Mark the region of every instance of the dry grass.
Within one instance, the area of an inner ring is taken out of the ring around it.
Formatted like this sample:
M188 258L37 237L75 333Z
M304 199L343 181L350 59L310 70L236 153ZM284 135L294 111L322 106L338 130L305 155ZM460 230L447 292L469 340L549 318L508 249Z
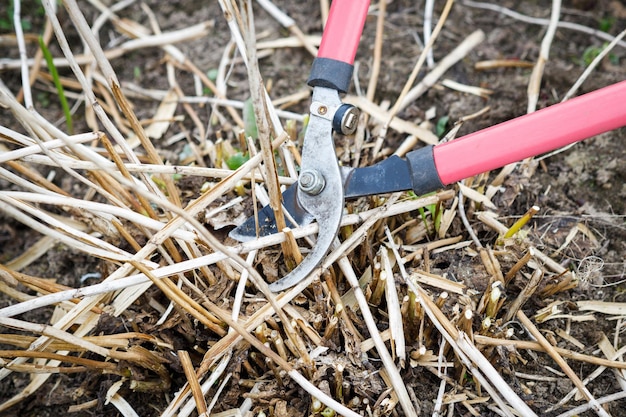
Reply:
M73 73L61 82L84 115L83 131L71 135L37 112L30 86L34 82L52 85L41 56L4 63L4 67L21 73L22 86L0 84L0 106L12 113L12 124L0 127L0 177L6 185L0 192L0 211L27 227L39 240L0 267L0 291L13 302L0 310L0 327L12 330L0 335L0 380L30 373L27 386L0 405L2 413L36 393L56 373L87 373L117 376L104 398L83 400L69 411L88 411L104 400L126 416L138 415L128 393L164 393L169 402L159 415L243 416L252 411L257 415L290 415L292 401L311 415L419 415L419 400L425 399L410 380L410 372L433 373L440 390L427 398L440 416L460 406L473 415L536 415L522 397L524 389L510 384L504 363L521 362L528 351L545 353L560 367L596 414L609 415L600 404L624 397L623 391L604 399L595 398L572 369L579 362L614 371L621 382L625 367L617 337L596 352L591 341L575 340L568 330L593 314L568 314L557 301L545 311L523 311L533 296L545 300L579 286L577 275L531 245L527 223L540 208L534 207L510 228L500 222L493 196L511 167L489 184L486 176L470 179L456 189L418 198L403 194L373 198L350 204L352 212L344 217L340 235L321 267L295 287L278 295L270 292L266 282L306 255L317 231L315 224L243 244L227 241L205 223L231 221L244 199L271 205L281 220L280 187L295 182L299 157L296 141L304 116L276 106L309 99L306 93L271 101L258 70L258 56L275 48L305 48L314 55L319 38L305 36L294 21L265 1L259 3L292 34L291 38L257 44L251 4L219 0L233 39L223 54L216 82L211 81L175 44L206 36L213 22L162 33L150 9L143 7L151 27L117 17L116 11L94 0L88 4L102 14L89 25L76 0L65 0L72 28L62 29L53 5L46 2L45 42L55 39L62 52L55 60L57 67L69 66ZM366 112L358 136L366 129L380 134L372 149L355 145L354 162L375 160L383 149L388 129L407 136L398 153L438 140L429 126L398 118L398 111L437 84L487 98L492 91L440 79L451 65L463 59L485 36L479 31L466 39L414 86L416 78L445 22L450 0L395 105L388 111L375 102L378 70L372 72L366 95L346 97ZM105 271L95 285L61 286L54 277L25 275L24 268L45 262L42 256L60 245L82 253ZM118 78L110 62L141 48L163 49L168 91L142 90ZM246 137L246 104L228 97L227 70L234 65L245 65L259 138ZM473 273L485 282L482 290L433 271L430 258L441 253L473 259ZM559 21L560 2L554 0L551 20L529 87L529 112L533 110L551 41ZM558 316L569 326L558 336L577 347L576 352L556 347L541 333L541 325ZM179 166L164 163L162 144L181 140L188 141L190 152ZM150 317L151 327L131 321L128 331L113 331L105 326L110 317L132 319L138 305ZM373 3L371 13L378 13L374 68L380 67L386 3ZM579 301L580 310L622 317L625 306ZM106 23L127 41L105 49L94 34ZM132 99L138 94L160 102L154 114L139 117ZM233 171L224 163L236 148L247 149L252 157ZM42 172L63 172L76 186L62 190ZM193 77L199 87L195 94L184 93L176 73ZM228 395L245 396L235 409L212 411ZM165 330L176 326L189 331L189 341L167 340ZM180 178L202 178L206 185L201 192L182 188ZM85 41L85 51L78 55L66 40L68 30ZM169 129L183 123L189 128L177 137L168 137ZM29 37L17 30L17 47L25 52ZM206 127L219 125L221 137L211 142ZM494 232L495 239L479 239L473 228ZM511 329L513 319L529 333L520 335ZM489 62L482 69L511 64ZM591 240L593 231L575 230ZM575 392L556 406L563 409Z

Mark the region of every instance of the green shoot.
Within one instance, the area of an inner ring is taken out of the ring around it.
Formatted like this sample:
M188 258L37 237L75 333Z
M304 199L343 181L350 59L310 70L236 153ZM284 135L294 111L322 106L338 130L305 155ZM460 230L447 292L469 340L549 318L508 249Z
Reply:
M217 79L219 72L219 70L217 69L211 69L206 72L207 76L211 81L215 82Z
M605 42L601 47L595 46L590 46L584 50L582 57L582 61L585 66L589 66L594 59L603 51L603 49L607 47L608 43ZM614 65L619 65L619 59L614 53L609 53L607 57L610 63Z
M504 239L513 237L516 233L520 231L522 227L526 225L539 210L540 210L538 206L532 206L525 214L512 225L504 235Z
M439 138L443 137L447 130L449 120L449 116L445 115L438 119L435 130L436 130L436 134Z
M0 16L0 31L10 31L14 30L14 19L13 21L14 7L12 2L7 8L5 15ZM22 30L26 31L30 31L32 28L32 24L30 20L23 18L21 21Z
M599 23L599 29L604 32L609 32L615 23L616 19L615 16L610 16L608 17L602 18Z
M229 169L234 170L238 169L240 167L246 162L249 160L249 155L247 154L244 155L242 152L236 152L236 153L232 155L225 160L225 162Z
M253 104L252 99L245 100L243 111L244 127L245 135L254 139L258 139L258 131L255 116Z
M45 44L41 35L38 39L40 47L56 88L66 121L67 130L70 135L73 134L73 128L72 117L67 99L64 93L64 89L60 80L58 72L54 64L52 54Z
M425 208L430 214L433 222L434 232L432 232L429 229L428 224L426 220L426 212L423 208L419 208L418 211L426 227L429 234L433 234L439 231L441 223L443 212L441 209L441 203L426 205ZM411 198L416 199L414 198L424 197L436 194L433 192L419 196L416 195L413 191L409 191L408 194Z

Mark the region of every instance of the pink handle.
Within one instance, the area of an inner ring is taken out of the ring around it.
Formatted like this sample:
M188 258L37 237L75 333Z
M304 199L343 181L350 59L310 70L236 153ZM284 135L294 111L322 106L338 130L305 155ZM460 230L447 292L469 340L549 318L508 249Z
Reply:
M318 58L326 58L340 61L352 65L354 61L370 2L369 0L334 0L331 5L329 17L325 27L323 36L318 53Z
M450 184L469 177L565 146L570 144L626 125L626 80L618 83L578 97L479 131L434 147L433 152L438 174L443 184Z

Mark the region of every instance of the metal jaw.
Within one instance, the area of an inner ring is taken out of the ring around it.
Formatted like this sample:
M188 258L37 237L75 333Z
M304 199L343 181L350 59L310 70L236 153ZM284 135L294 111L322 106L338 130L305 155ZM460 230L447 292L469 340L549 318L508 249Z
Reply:
M342 104L337 91L331 88L314 87L309 123L305 135L302 153L302 162L297 197L299 205L315 218L318 224L319 230L316 242L312 250L297 267L284 277L270 285L271 291L280 291L295 285L311 273L320 263L328 251L337 234L344 207L344 193L340 169L337 161L332 134L334 115Z

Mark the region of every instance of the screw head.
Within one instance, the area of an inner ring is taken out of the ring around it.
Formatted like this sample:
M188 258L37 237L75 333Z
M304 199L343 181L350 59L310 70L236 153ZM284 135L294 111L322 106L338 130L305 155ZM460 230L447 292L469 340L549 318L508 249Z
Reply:
M299 181L299 188L306 193L310 195L317 195L322 192L325 186L325 181L323 176L316 170L305 170L300 173L298 183Z

